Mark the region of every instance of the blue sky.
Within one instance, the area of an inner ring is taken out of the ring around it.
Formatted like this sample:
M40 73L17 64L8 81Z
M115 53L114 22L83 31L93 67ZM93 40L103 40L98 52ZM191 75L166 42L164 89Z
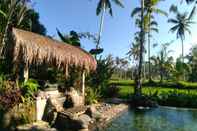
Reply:
M40 16L40 21L44 24L47 29L47 34L53 36L58 39L56 31L56 27L57 28L66 34L70 32L68 31L74 30L78 32L90 32L94 34L98 32L99 28L100 16L96 16L96 6L99 0L70 0L72 1L64 0L32 0L34 9L39 12ZM112 6L113 8L114 17L110 17L107 13L105 16L104 29L101 41L101 45L104 49L103 55L113 54L113 56L126 57L125 55L128 51L131 42L133 38L133 35L137 29L136 28L134 23L134 19L130 17L131 12L135 7L139 5L139 0L123 0L125 8L120 8L113 4ZM177 40L176 39L176 35L169 33L169 28L170 30L171 25L167 23L167 18L162 16L155 16L157 21L159 24L159 34L154 34L154 40L151 41L154 43L159 42L159 44L171 41L171 40L176 40L170 47L172 49L175 51L172 54L175 58L179 56L181 52L181 47L180 40ZM192 45L197 41L197 37L194 36L197 34L197 25L193 25L191 29L192 29L192 36L186 35L185 44L184 42L185 48L185 53L188 53ZM180 0L165 0L165 2L161 2L159 6L162 10L168 11L169 7L173 2L178 4ZM86 50L90 50L92 48L96 46L92 41L86 40L82 40L82 45ZM183 4L179 9L182 11L186 10L188 11L192 8L187 6ZM153 50L152 55L156 54L158 52L158 48ZM197 18L194 19L197 21ZM171 15L168 17L172 17Z

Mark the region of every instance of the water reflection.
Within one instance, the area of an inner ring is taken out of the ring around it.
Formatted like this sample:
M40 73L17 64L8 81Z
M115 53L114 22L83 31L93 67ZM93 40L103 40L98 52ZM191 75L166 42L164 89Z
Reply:
M105 130L106 131L197 131L197 110L176 109L166 108L161 107L156 109L150 110L130 110L126 112L121 116L112 122Z

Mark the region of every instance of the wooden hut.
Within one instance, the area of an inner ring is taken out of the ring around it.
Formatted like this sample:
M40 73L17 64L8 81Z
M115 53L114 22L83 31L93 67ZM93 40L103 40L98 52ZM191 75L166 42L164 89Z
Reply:
M29 71L29 66L32 64L36 64L41 65L39 64L45 63L56 68L65 70L64 71L66 75L67 74L70 66L74 66L81 69L83 71L82 80L82 93L84 96L85 84L85 73L89 73L88 72L96 69L96 65L97 65L96 61L89 53L82 49L78 47L77 47L54 40L31 32L15 28L12 28L8 36L9 40L8 45L9 45L9 49L7 52L12 54L14 64L20 64L21 60L24 64L24 77L26 81L28 79Z

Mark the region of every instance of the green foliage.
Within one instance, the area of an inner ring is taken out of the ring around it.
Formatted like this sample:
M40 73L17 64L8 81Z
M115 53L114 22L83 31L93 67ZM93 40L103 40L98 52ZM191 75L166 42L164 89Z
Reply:
M87 87L86 90L85 103L89 105L94 104L96 104L101 97L100 92L98 89L94 89L94 88Z
M103 97L109 98L116 97L117 97L120 89L115 85L109 85L111 86L107 86L103 91Z
M67 36L65 36L57 29L56 28L58 35L62 41L66 43L71 45L80 47L81 45L79 35L78 36L77 32L73 31L70 31L70 34Z
M111 85L115 85L119 86L123 85L126 86L130 85L134 85L136 83L132 80L110 80L109 83Z
M175 84L177 84L177 88L188 89L197 89L197 83L194 83L182 81L179 81Z
M90 85L90 87L93 87L98 89L99 87L102 91L103 88L106 88L109 81L112 75L114 70L113 63L111 56L106 57L108 58L103 59L100 57L97 61L97 68L95 72L90 73L89 77L88 78L88 85Z
M25 99L25 100L24 102L19 104L19 106L20 110L24 110L23 112L19 112L18 114L19 116L20 124L26 124L33 123L35 120L36 111L35 110L35 102L30 99Z
M96 13L98 16L100 14L103 9L108 9L109 11L109 13L112 17L113 15L112 9L111 2L110 0L99 0L99 2L97 6ZM124 7L121 1L122 0L113 0L113 2L117 5L121 7Z
M29 97L33 97L35 92L38 91L39 85L37 81L33 79L29 79L29 80L23 83L22 84L21 88L23 95L23 96L28 98Z
M192 82L194 83L183 81L163 81L162 83L159 81L154 81L150 82L148 81L144 81L142 84L143 86L148 87L161 87L165 88L178 89L197 89L197 83L196 83ZM109 85L122 86L134 86L135 84L133 80L110 80Z
M197 103L196 98L197 100L197 94L189 91L187 92L188 91L182 92L180 92L176 90L172 91L171 91L167 93L164 93L164 92L159 95L157 99L157 101L158 101L160 105L172 106L181 107L188 107L195 108L197 107Z
M89 52L90 54L95 55L101 54L104 50L103 48L98 48L100 49L91 49Z
M4 14L1 18L1 14L0 17L1 21L0 22L1 23L0 28L0 32L4 33L5 29L8 24L10 24L15 27L20 28L34 32L44 35L46 34L46 29L39 21L39 15L35 10L31 9L27 6L28 1L20 0L4 0L0 1L0 9L3 14ZM5 17L6 16L8 17Z
M196 102L197 96L197 90L194 89L197 88L197 83L193 83L183 82L181 81L173 84L175 85L173 86L172 87L173 83L167 83L165 84L169 86L167 87L166 88L164 83L153 86L149 86L147 85L142 88L142 93L147 96L148 96L153 100L157 101L160 105L170 106L183 107L189 107L196 108L197 106L197 100ZM132 95L133 97L134 91L134 86L125 84L121 83L123 85L119 86L118 86L120 90L119 91L119 97L125 99L131 98Z

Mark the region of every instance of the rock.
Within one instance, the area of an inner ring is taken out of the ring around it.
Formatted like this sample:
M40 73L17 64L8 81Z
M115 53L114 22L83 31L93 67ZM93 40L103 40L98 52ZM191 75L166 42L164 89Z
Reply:
M102 114L99 113L94 105L93 105L89 107L88 107L85 113L86 114L90 116L92 118L97 118Z
M89 129L79 129L81 130L77 130L80 131L89 131Z
M84 114L82 115L80 115L77 119L77 121L81 124L81 128L84 129L88 129L88 127L91 121L91 119L88 115Z
M19 131L58 131L54 128L51 128L47 122L41 121L39 121L32 124L30 124L22 125L18 126L16 130Z
M90 125L91 118L87 115L83 114L78 117L75 117L71 119L68 117L60 113L59 112L56 122L55 127L60 130L64 129L65 130L70 130L77 131L81 129L88 129L89 123Z
M66 108L75 107L84 105L84 100L83 96L79 95L79 94L75 89L71 87L70 90L65 93L66 97L66 102L65 100L64 107Z
M63 106L63 102L58 100L58 98L50 97L47 101L47 102L44 113L43 117L43 121L44 120L50 123L50 125L53 125L54 124L57 117L57 112L63 111L64 110Z
M118 98L110 98L106 100L107 103L118 104L125 103L126 101L122 99Z

